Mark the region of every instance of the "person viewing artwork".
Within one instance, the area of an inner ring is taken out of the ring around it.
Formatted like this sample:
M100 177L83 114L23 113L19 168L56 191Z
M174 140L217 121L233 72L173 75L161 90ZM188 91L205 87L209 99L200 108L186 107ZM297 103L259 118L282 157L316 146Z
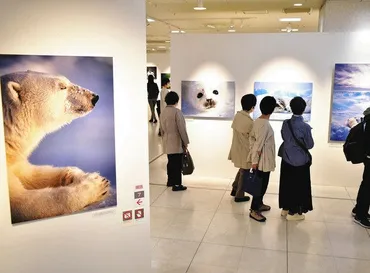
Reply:
M150 105L151 117L149 121L150 122L157 123L157 121L155 113L155 107L159 93L159 89L157 84L154 81L154 77L153 75L149 75L148 78L147 88L149 107Z
M168 156L167 173L168 177L167 186L172 188L173 191L183 191L188 188L182 185L182 160L183 154L187 149L189 142L189 140L186 128L186 123L182 112L177 107L180 98L176 92L171 91L166 95L165 100L167 105L161 114L160 120L163 142L163 151Z
M314 141L311 132L312 128L304 120L302 116L306 107L306 103L304 99L300 97L296 97L291 100L290 105L293 115L290 119L283 122L281 131L283 142L279 149L279 154L282 158L281 164L279 198L279 206L282 210L281 215L290 221L304 220L306 212L313 210L311 190L310 168L311 162L311 156L308 151L314 147Z
M276 101L274 97L267 96L262 99L260 104L261 116L255 120L250 138L250 146L249 161L252 162L252 168L257 170L257 175L262 179L262 186L260 196L253 196L250 212L250 218L251 218L259 222L265 222L266 218L260 213L271 210L271 207L263 203L263 199L269 183L270 173L275 170L276 165L275 158L275 147L274 132L269 122L270 117L276 106Z
M250 149L249 137L253 127L253 120L250 115L254 111L256 104L256 98L254 94L249 94L243 96L241 100L242 111L238 111L234 118L232 125L233 132L233 136L232 143L228 159L232 161L234 165L238 170L235 180L232 186L233 188L230 196L235 196L235 202L245 202L250 200L250 197L245 195L243 188L243 174L250 169L252 165L248 158L249 153Z
M370 121L370 107L363 112L364 118L364 151L365 155L364 164L363 179L360 186L357 197L356 201L356 205L352 211L352 215L354 218L354 222L361 226L365 228L370 229L370 217L369 213L370 203Z
M161 110L165 109L166 105L165 98L168 93L169 93L170 85L170 79L168 78L162 78L162 84L161 82L162 87L161 89L160 96L159 105L157 101L157 109L159 109L158 112L158 116L160 119ZM161 129L160 127L158 135L161 136Z

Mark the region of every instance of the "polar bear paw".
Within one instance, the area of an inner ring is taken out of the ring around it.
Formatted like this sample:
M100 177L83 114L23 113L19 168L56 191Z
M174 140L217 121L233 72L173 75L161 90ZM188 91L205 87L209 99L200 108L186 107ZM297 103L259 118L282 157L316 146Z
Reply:
M110 183L105 177L101 177L99 173L88 173L83 176L81 182L76 186L79 187L81 197L86 201L87 205L103 201L104 200L109 196L110 187Z
M82 170L76 167L67 167L65 170L65 174L61 180L61 186L68 186L74 183L78 183L81 182L81 178L86 174Z

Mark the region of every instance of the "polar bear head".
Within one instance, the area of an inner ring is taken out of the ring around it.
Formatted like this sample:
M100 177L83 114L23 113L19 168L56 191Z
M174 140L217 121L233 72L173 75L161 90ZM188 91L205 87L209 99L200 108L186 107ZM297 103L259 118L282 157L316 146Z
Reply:
M75 84L70 82L66 77L31 71L17 72L1 76L1 85L3 106L4 122L5 125L10 125L21 128L21 130L30 129L25 127L30 127L34 130L41 130L45 133L50 133L69 123L75 119L83 116L92 111L99 99L99 96L88 90Z

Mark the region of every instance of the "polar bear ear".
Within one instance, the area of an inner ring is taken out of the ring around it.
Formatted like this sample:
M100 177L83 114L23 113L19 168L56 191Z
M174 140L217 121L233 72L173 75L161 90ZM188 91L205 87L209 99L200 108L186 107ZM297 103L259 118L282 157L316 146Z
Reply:
M9 93L10 98L15 102L19 102L20 100L19 92L21 91L21 85L15 82L11 81L9 82L8 82L7 86Z

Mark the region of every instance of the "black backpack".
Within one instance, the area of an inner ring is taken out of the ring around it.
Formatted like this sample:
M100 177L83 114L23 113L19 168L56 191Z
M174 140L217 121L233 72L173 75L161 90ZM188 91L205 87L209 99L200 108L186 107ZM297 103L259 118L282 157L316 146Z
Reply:
M365 127L366 123L363 121L351 129L349 133L343 146L343 151L345 155L347 161L353 162L351 163L353 164L359 164L364 162L366 156L365 151Z

